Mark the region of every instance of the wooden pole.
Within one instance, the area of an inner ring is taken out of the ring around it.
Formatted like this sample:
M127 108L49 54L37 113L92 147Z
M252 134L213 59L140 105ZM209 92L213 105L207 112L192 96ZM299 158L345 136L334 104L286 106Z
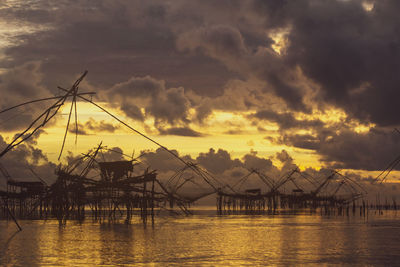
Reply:
M8 213L15 223L19 229L19 231L22 231L22 228L21 227L14 216L10 210L8 206L8 204L6 200L4 200L4 202L6 209Z

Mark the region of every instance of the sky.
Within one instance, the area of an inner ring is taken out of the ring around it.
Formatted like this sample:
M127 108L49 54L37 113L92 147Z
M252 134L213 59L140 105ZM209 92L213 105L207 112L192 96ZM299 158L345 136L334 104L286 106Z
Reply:
M279 173L297 166L303 171L320 174L329 169L336 169L368 182L400 154L400 134L395 130L400 124L398 113L400 54L400 34L399 1L320 0L277 1L273 0L165 1L113 1L91 0L59 1L18 1L4 0L0 4L0 107L4 109L22 102L61 94L57 86L69 88L85 69L89 71L79 88L80 92L96 92L92 99L135 128L188 160L197 162L213 173L233 179L245 174L247 168L258 168ZM102 142L109 147L119 149L129 155L142 155L157 170L173 171L180 167L169 161L157 146L134 133L89 103L78 102L78 139L76 145L74 134L70 132L67 139L64 156L79 155ZM58 116L32 139L1 159L16 176L29 176L21 170L21 165L31 165L44 176L56 166L70 106L67 102ZM50 101L24 107L0 115L1 148L49 105ZM388 179L396 183L399 172L394 170Z

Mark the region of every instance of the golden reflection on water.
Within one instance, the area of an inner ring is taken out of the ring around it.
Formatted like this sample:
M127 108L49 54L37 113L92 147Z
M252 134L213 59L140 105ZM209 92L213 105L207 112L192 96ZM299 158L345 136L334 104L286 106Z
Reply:
M315 215L239 216L212 216L201 215L188 217L158 217L153 228L150 223L146 228L138 222L131 225L86 222L82 224L71 222L61 228L56 221L22 221L24 230L12 237L16 229L12 222L0 221L0 235L1 263L6 266L100 266L175 265L179 266L186 265L222 266L233 265L294 265L299 263L320 265L329 264L340 264L363 265L382 263L390 264L400 259L397 250L399 242L397 235L400 225L396 217L389 216L372 219L337 217L328 218Z

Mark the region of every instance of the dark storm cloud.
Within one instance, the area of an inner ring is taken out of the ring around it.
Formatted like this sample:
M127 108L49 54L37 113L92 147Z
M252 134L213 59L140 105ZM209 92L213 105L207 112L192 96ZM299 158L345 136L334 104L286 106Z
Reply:
M319 148L320 142L319 138L309 134L290 134L283 136L280 140L281 143L289 145L300 148L305 149L317 150Z
M184 127L172 127L174 128L163 129L159 129L161 135L171 135L184 136L197 137L201 137L205 135L201 133L194 130L190 128Z
M200 51L211 57L219 60L225 64L228 69L236 72L239 77L249 78L254 75L268 83L267 89L275 91L276 95L284 99L289 107L296 110L309 111L303 102L303 92L302 88L291 81L290 67L285 66L279 56L269 48L260 46L253 51L247 48L242 33L237 29L230 26L222 25L212 25L181 34L177 41L178 48L184 51L188 50L194 52Z
M159 123L166 122L170 124L179 123L189 123L188 114L190 106L190 102L188 98L185 94L185 90L181 87L177 88L165 88L165 82L157 80L151 77L148 76L144 77L132 77L126 82L120 83L114 86L105 92L104 96L112 105L120 107L129 117L140 120L144 120L144 115L150 115L154 117L156 126L157 127ZM140 108L143 108L145 112L143 113Z
M244 43L244 39L238 29L225 25L218 25L207 28L201 28L182 34L177 41L179 49L185 49L194 50L201 47L207 55L216 58L220 58L228 61L233 59L236 57L244 57L247 53L247 49ZM231 64L227 63L228 67Z
M231 79L236 78L246 79L253 71L258 72L274 89L277 94L287 100L293 108L304 109L301 93L296 86L287 82L279 59L272 53L260 52L259 47L267 47L273 42L266 34L264 15L255 15L251 8L252 1L236 2L221 2L217 4L205 1L164 3L160 1L143 2L135 1L129 3L117 1L113 2L91 2L79 1L73 7L61 3L58 8L48 8L44 3L35 5L35 12L29 12L21 8L11 9L10 17L35 24L39 17L49 22L48 27L43 30L19 36L24 41L5 50L10 61L4 62L5 67L21 64L29 60L42 60L42 71L47 74L43 83L53 88L60 83L69 82L70 76L88 68L93 74L87 78L99 90L110 87L133 76L142 77L149 75L158 80L165 80L168 88L176 88L182 86L204 96L217 96L223 94L224 84ZM136 107L124 106L135 119L140 119L142 115ZM229 14L225 13L229 5ZM186 50L193 50L188 54Z
M39 71L40 63L38 62L29 62L17 67L8 69L3 73L0 74L0 108L1 110L35 99L54 96L45 88L41 84L42 76ZM34 104L22 107L0 114L0 129L4 131L12 131L26 127L32 122L36 115L40 114L37 112L44 111L43 106L51 105L51 100L40 104Z
M58 8L51 9L43 4L35 9L52 14L48 19L48 27L42 31L17 36L25 41L7 49L6 53L11 61L3 62L5 66L21 64L27 60L43 60L42 70L47 74L46 81L47 86L55 87L61 81L68 81L69 76L88 68L93 75L87 78L100 89L127 79L132 76L143 76L150 75L159 79L166 79L170 87L184 86L206 94L214 94L232 74L219 62L210 58L200 55L188 56L178 52L175 47L176 29L179 25L187 25L186 21L191 19L179 13L179 6L184 4L178 3L169 4L162 1L143 2L139 1L115 1L111 2L101 1L91 2L79 1L73 5L65 5L60 3ZM23 16L10 7L15 19L35 24L36 16L41 17L38 12Z
M320 155L322 161L332 168L359 169L370 170L380 170L385 168L399 155L400 147L400 137L391 130L373 128L369 131L364 133L359 133L349 130L345 130L337 133L333 130L322 131L315 135L287 134L278 139L281 143L300 148L314 150Z
M269 71L271 70L267 70L261 74L267 82L273 87L275 93L279 96L283 98L291 109L298 110L305 112L309 112L309 110L303 102L303 96L304 92L302 92L300 87L294 84L292 84L286 81L288 79L279 71L286 71L284 70L278 70L274 73ZM267 64L268 58L265 63Z
M288 37L288 46L281 58L285 65L291 67L298 66L305 75L320 85L320 91L318 97L322 106L327 102L345 110L352 116L366 122L371 121L381 126L398 125L400 121L395 111L396 107L395 99L399 96L397 88L399 81L397 73L399 68L400 42L398 31L400 21L395 11L399 5L398 1L373 1L374 7L370 12L363 7L363 1L336 1L332 0L316 1L303 0L305 1L254 1L254 11L266 16L265 27L274 27L278 28L291 27ZM295 96L296 90L285 92L285 86L279 86L278 96L284 92L283 98L292 104L301 99Z
M365 153L378 149L378 155L386 153L374 144L383 143L390 155L395 143L385 143L378 133L358 134L345 127L338 133L324 134L324 124L318 120L298 120L291 115L293 110L308 113L316 106L322 111L328 105L345 110L349 118L374 123L381 127L392 127L400 124L397 107L400 53L400 21L397 11L400 4L394 0L375 1L372 11L365 10L361 1L322 0L278 1L178 1L75 1L74 6L67 2L50 3L43 1L0 9L5 21L29 24L33 30L13 35L9 40L11 44L2 50L5 56L0 65L4 70L1 75L0 90L5 97L0 100L1 107L28 99L46 96L49 88L72 83L71 78L84 69L90 70L87 80L108 101L133 119L144 121L147 116L154 117L157 129L188 128L189 123L203 123L214 110L242 111L247 109L258 110L254 117L278 123L281 131L311 127L314 133L307 135L288 133L281 138L283 143L314 150L325 160L359 168L371 164L368 169L379 168L357 153L342 155L340 151L349 151L355 147L352 142L362 145ZM266 103L256 103L247 96L253 88L244 86L236 91L229 92L229 81L236 80L245 82L255 79L264 83L258 97ZM287 44L280 55L272 49L274 41L268 34L282 30L287 29ZM272 94L283 101L285 112L273 113L265 106L283 104L266 102L266 94ZM6 129L21 128L19 122L31 119L31 114L23 114L21 120L11 120ZM192 121L188 113L191 108L196 109L196 121ZM340 152L334 150L332 140L337 140ZM357 143L358 137L365 142Z
M274 167L272 162L270 159L266 159L261 157L258 157L256 152L252 152L254 153L251 153L244 155L242 159L245 168L246 167L248 169L254 169L263 170L263 171L272 169Z
M184 93L184 89L181 87L179 88L171 88L165 91L165 94L161 95L160 94L158 99L152 99L152 102L148 110L156 119L165 120L172 124L178 120L185 122L189 122L187 118L188 114L189 102Z
M165 84L163 81L159 81L149 76L144 77L138 77L140 78L132 77L128 81L117 84L112 88L111 87L109 95L125 96L144 97L156 97L161 91L165 90Z
M156 98L161 92L165 91L165 84L163 81L159 81L151 77L147 76L145 77L131 77L128 81L116 84L110 89L106 92L105 97L111 104L115 106L119 106L125 114L132 118L143 121L144 119L144 114L136 104L136 98Z
M78 134L82 135L97 134L102 132L106 132L111 133L115 132L119 127L107 122L103 121L96 121L92 118L88 118L90 119L83 124L78 122ZM76 132L75 128L75 124L71 124L69 130L70 133L74 133Z
M206 153L200 153L199 155L196 159L197 162L208 170L212 172L212 173L219 174L223 173L225 171L234 167L241 166L241 162L237 159L235 160L231 159L230 155L226 150L220 149L219 148L217 152L213 149L211 149Z
M141 154L140 161L142 162L151 168L161 172L173 171L175 172L183 168L185 166L168 152L161 148L159 148L155 151L142 151ZM174 154L181 157L187 161L193 161L190 156L180 156L177 150L171 150Z
M250 117L254 117L258 119L272 121L272 122L276 122L279 126L281 130L287 130L293 128L319 128L323 126L324 124L323 122L317 119L313 120L299 120L294 117L293 114L288 112L284 113L277 113L273 111L269 110L261 110L250 116Z
M41 2L31 9L27 7L2 9L9 19L23 21L33 25L46 23L47 29L15 37L19 41L4 51L8 58L2 65L6 67L15 66L34 60L42 61L42 71L47 74L44 83L52 87L85 68L95 74L89 80L100 89L109 87L133 76L142 77L149 75L159 80L165 80L168 88L184 87L202 95L222 95L224 83L233 78L245 79L254 75L265 82L292 109L308 112L309 108L304 102L304 91L296 79L291 80L291 74L297 66L304 75L320 85L318 97L321 105L328 102L344 109L354 117L382 125L394 125L399 123L394 101L397 97L399 50L399 38L397 33L400 21L395 11L398 4L395 0L375 1L372 11L365 11L361 1L324 0L320 1L303 0L299 1L247 1L214 3L206 1L179 1L168 3L163 1L99 2L79 1L72 6L64 3L54 4L51 9ZM272 40L267 36L267 32L276 31L288 27L288 46L281 56L271 51ZM140 112L134 108L129 113L136 118L140 118Z
M0 160L0 162L7 171L11 177L13 179L25 181L38 181L38 178L35 177L29 169L30 168L41 178L47 182L50 183L55 180L54 173L56 166L55 164L48 161L47 157L42 150L39 149L34 146L36 141L36 138L30 140L30 142L25 142L24 144L20 145L3 156ZM7 144L0 134L0 150L4 149ZM5 185L5 181L4 177L0 179L1 182L0 185Z
M288 37L290 45L287 51L286 60L291 64L299 66L306 76L321 84L320 96L323 100L343 108L353 116L364 121L371 121L380 125L395 125L400 123L399 118L396 114L396 100L399 96L398 89L399 80L398 76L400 53L400 41L398 31L400 24L399 18L395 13L399 5L398 1L375 1L373 9L369 12L364 9L361 1L311 1L301 9L298 9L291 20L292 30Z

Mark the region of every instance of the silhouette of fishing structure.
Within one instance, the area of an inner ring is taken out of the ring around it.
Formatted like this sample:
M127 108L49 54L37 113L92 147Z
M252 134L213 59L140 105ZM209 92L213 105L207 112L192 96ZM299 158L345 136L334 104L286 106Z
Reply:
M69 219L80 219L84 217L86 207L89 206L95 218L104 218L115 219L117 213L123 214L125 212L127 223L138 208L140 211L140 215L145 223L149 215L154 222L154 208L163 208L162 204L167 202L174 203L186 214L191 214L186 205L190 200L180 198L178 194L170 192L157 179L156 170L150 171L148 167L141 175L133 175L133 160L125 161L104 162L98 161L96 157L102 148L101 143L96 150L86 154L75 164L71 166L61 166L56 170L57 178L53 185L48 185L39 177L40 181L30 182L13 180L2 165L0 169L7 182L7 191L0 191L2 202L0 208L3 216L12 218L21 230L16 218L46 218L50 216L57 218L61 223ZM0 153L0 159L15 147L29 139L52 119L66 102L70 100L71 104L66 127L58 159L61 158L72 117L75 118L75 143L78 135L77 99L91 103L131 130L162 148L186 166L193 169L199 174L199 169L192 164L186 162L167 148L159 143L138 131L87 97L96 93L90 92L78 93L80 83L86 75L86 70L68 90L58 86L65 94L61 96L50 97L26 102L1 111L0 114L25 105L39 102L53 100L57 100L37 117L25 130L18 134L14 138ZM101 179L93 179L86 177L92 169L98 169ZM87 165L78 173L76 172L84 161Z
M248 174L243 177L235 184L224 183L195 163L185 161L169 149L142 133L90 99L94 92L79 92L79 84L87 74L86 70L68 90L58 86L64 95L29 101L1 111L0 114L19 107L43 101L56 101L37 117L25 130L18 134L0 153L0 159L15 147L27 140L50 121L67 101L71 101L65 132L62 141L59 159L62 155L71 120L75 121L75 143L78 135L77 100L82 100L95 106L132 131L160 147L183 164L183 168L179 170L166 181L160 181L157 177L157 172L147 167L141 173L135 168L139 163L137 159L110 161L100 160L99 156L106 147L99 145L73 162L65 166L59 165L56 171L57 179L53 184L49 185L32 170L33 175L40 181L19 181L11 178L4 166L0 165L0 170L7 183L7 191L0 191L0 217L11 218L21 230L16 218L57 218L61 224L70 219L82 220L89 214L96 220L116 221L121 217L128 223L137 214L145 224L150 217L153 223L156 213L165 210L175 214L191 215L190 206L197 201L212 194L217 195L216 208L218 214L252 214L275 213L279 210L289 210L294 211L307 208L313 211L320 210L327 214L334 210L339 214L354 212L360 206L360 214L373 205L362 200L365 191L363 187L352 179L334 171L322 181L318 181L307 174L295 169L279 178L274 179L255 169L250 169ZM251 177L255 177L263 187L244 188ZM339 195L340 190L348 190L347 195ZM289 184L291 189L288 194L286 191Z
M230 191L224 190L218 190L217 195L217 208L218 214L259 214L268 213L273 214L279 211L297 211L307 209L314 212L318 210L326 214L334 213L341 214L346 211L348 213L350 209L355 212L356 207L361 207L364 215L368 205L363 200L361 205L356 201L361 199L366 192L364 188L358 183L352 179L343 175L336 171L332 171L330 175L318 183L314 178L296 169L287 173L278 179L273 179L255 169L251 169L248 174L241 178L236 184L232 186ZM264 186L264 188L252 188L242 189L243 186L251 176L255 176ZM281 188L290 183L291 185L291 192L287 193ZM348 190L347 194L337 194L344 189ZM311 189L306 191L307 182Z
M125 222L129 222L137 209L140 211L140 216L145 223L149 215L154 221L154 210L156 203L162 199L164 194L155 191L154 186L156 182L156 172L146 170L143 174L137 175L133 175L134 167L134 160L109 161L107 162L99 161L96 157L103 148L100 144L96 150L86 154L75 163L64 167L60 166L57 170L57 179L55 183L50 186L45 198L46 206L46 214L50 214L61 222L71 219L83 220L85 217L85 208L89 207L90 213L95 220L102 220L107 219L111 221L125 215ZM91 175L87 176L95 170L99 173L95 176Z
M48 218L56 218L63 224L69 219L83 220L88 213L94 220L104 221L102 220L116 221L123 217L128 224L134 215L138 214L145 224L150 216L153 223L156 212L164 210L178 214L178 212L173 210L174 206L178 207L182 214L191 215L189 208L192 203L205 195L201 195L193 198L193 195L185 197L180 195L177 191L183 184L172 185L176 176L172 177L165 185L157 179L156 171L151 171L147 168L139 175L134 172L134 167L139 164L136 159L113 161L101 161L100 157L107 148L100 144L97 148L83 155L66 166L59 165L56 171L57 177L56 181L49 186L41 182L17 182L11 178L7 181L8 189L2 195L13 214L19 218L35 218L39 219ZM193 166L197 173L201 173L198 167Z

